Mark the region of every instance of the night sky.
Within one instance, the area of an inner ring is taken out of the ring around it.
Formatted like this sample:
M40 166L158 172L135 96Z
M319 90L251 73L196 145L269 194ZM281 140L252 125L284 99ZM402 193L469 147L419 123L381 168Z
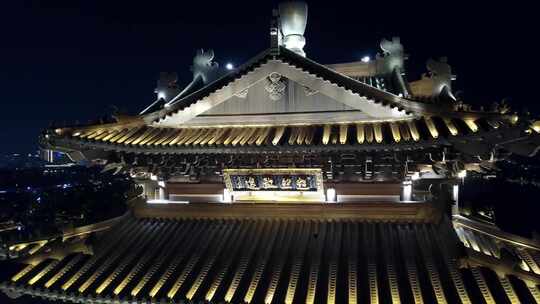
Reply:
M123 112L135 114L154 100L154 90L159 71L177 71L182 85L192 80L189 67L196 48L214 48L217 62L240 64L269 46L269 27L272 8L276 7L278 1L85 1L64 1L4 1L0 6L0 153L29 152L37 149L37 136L51 121L84 122L108 114L113 104ZM425 69L425 61L430 57L447 56L458 77L454 87L464 92L464 101L475 105L486 104L509 97L514 110L521 110L525 107L539 114L538 90L534 73L538 71L537 35L538 25L537 10L515 1L498 3L492 1L486 6L467 1L462 3L434 1L421 5L402 0L398 6L388 1L359 1L343 2L335 1L309 1L306 53L308 57L323 64L357 60L367 54L374 56L381 38L399 36L410 58L407 63L409 80L417 79Z

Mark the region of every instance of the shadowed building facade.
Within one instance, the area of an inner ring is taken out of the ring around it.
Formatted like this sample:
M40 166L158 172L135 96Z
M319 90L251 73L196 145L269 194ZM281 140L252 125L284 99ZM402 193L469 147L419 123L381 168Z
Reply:
M104 170L129 173L141 186L141 197L123 217L70 232L56 239L12 245L4 249L4 255L20 265L20 269L6 277L0 289L13 297L24 295L81 303L167 303L171 302L296 303L540 303L540 243L513 235L459 213L459 187L469 174L491 173L496 160L511 154L535 156L540 143L538 123L511 113L508 104L497 104L487 111L474 110L451 93L454 76L445 58L427 61L427 72L420 80L407 80L404 48L399 39L381 40L381 54L371 60L323 65L308 58L304 51L307 5L300 2L285 2L274 12L270 32L270 47L234 70L225 70L213 61L214 51L198 51L192 64L193 81L181 89L174 74L163 72L156 90L156 100L136 116L117 115L111 122L48 128L40 139L43 150L64 151L71 159L104 165Z

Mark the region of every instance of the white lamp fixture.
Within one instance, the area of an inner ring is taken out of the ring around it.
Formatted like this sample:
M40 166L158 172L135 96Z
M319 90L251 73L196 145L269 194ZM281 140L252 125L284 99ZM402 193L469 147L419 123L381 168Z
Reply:
M232 70L234 69L234 65L231 63L227 63L225 66L226 69L228 70Z
M159 91L157 95L158 99L166 99L166 95L165 92L161 91Z
M224 188L223 191L222 202L225 203L232 203L233 199L232 197L232 193L226 188Z
M370 56L366 56L362 57L361 61L365 63L371 62L369 61L371 60Z
M336 202L336 192L334 188L328 188L326 192L326 198L327 202Z
M457 185L453 185L453 191L452 196L453 200L457 203L456 204L458 203L459 195L459 185L455 184Z
M411 201L412 199L412 182L410 181L404 181L403 184L402 201Z

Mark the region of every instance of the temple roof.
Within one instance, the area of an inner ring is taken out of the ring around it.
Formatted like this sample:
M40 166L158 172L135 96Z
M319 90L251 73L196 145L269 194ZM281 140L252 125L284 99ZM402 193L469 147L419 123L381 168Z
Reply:
M516 116L492 112L465 111L445 102L432 103L415 101L389 92L338 72L331 68L315 62L283 47L269 49L224 76L154 112L133 117L121 117L118 122L77 127L60 128L48 133L42 142L45 146L75 150L94 148L111 151L162 153L210 153L217 148L234 151L241 147L246 151L295 149L303 147L376 150L381 149L395 149L408 150L447 144L470 137L513 127ZM270 100L260 82L280 81L280 77L287 79L294 90L307 91L285 96L279 111L277 101ZM259 110L252 113L246 110L245 102L262 103L252 105ZM292 106L303 104L298 110L287 112ZM246 99L247 90L255 95ZM312 94L321 94L320 98L314 100ZM228 108L221 105L233 102Z
M93 243L92 254L81 252L58 252L31 258L0 287L5 292L13 295L27 294L50 299L72 301L87 301L91 299L100 303L123 300L158 301L165 299L177 302L184 300L240 303L355 302L388 303L392 302L415 303L497 303L507 301L529 303L539 299L538 285L540 281L535 268L530 274L498 266L506 263L505 257L495 257L491 264L482 264L462 250L449 222L430 219L427 215L395 221L389 219L418 212L418 207L397 203L393 217L390 205L381 204L380 212L375 212L373 206L364 207L360 204L312 205L315 209L345 209L341 211L296 209L292 206L260 206L261 213L247 218L240 209L254 209L252 204L238 204L214 209L185 205L193 210L186 213L160 211L166 219L152 218L156 211L137 212L138 217L127 217ZM529 260L538 258L538 249L526 248ZM349 212L355 208L362 208L369 213ZM487 246L489 238L483 237L481 242Z

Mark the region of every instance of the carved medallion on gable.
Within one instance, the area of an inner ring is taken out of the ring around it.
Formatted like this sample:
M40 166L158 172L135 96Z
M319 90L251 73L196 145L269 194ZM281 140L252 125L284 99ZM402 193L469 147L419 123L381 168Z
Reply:
M275 101L279 100L284 97L285 91L286 87L287 89L287 79L281 75L277 73L272 73L266 78L266 82L265 89L269 94L270 99Z

